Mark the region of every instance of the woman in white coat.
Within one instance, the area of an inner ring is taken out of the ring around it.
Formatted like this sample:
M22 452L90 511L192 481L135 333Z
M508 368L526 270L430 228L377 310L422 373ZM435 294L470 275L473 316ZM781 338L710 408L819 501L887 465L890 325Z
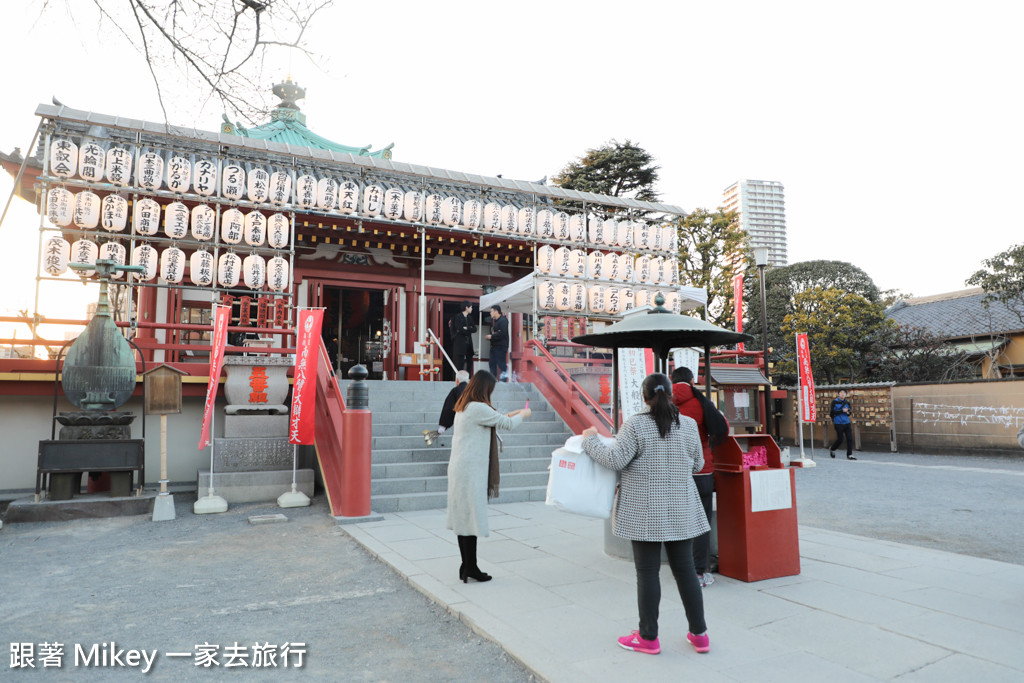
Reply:
M456 532L462 561L458 577L465 583L471 578L477 581L489 581L492 577L479 569L476 556L477 537L489 535L487 504L490 490L497 491L497 472L489 479L491 445L493 429L510 430L532 414L528 408L502 415L491 406L491 397L497 381L491 373L482 370L475 373L456 403L451 454L448 470L447 528Z

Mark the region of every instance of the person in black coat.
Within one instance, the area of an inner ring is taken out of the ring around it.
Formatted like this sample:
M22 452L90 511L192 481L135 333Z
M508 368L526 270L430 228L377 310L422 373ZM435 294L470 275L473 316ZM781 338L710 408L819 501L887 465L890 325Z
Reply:
M438 427L434 430L424 430L424 439L427 445L431 445L438 439L439 435L452 428L455 418L455 412L454 408L455 404L465 389L470 378L469 373L463 370L457 372L455 378L456 384L446 396L438 422Z
M453 317L450 323L450 331L452 335L452 358L457 370L465 370L472 373L472 360L475 353L472 336L478 330L473 321L472 316L473 303L467 301L462 303L462 312Z
M492 331L486 337L490 342L489 366L491 374L499 381L508 381L506 376L503 380L503 375L507 370L507 357L509 346L508 318L502 314L502 308L498 305L493 305L490 310L492 322Z

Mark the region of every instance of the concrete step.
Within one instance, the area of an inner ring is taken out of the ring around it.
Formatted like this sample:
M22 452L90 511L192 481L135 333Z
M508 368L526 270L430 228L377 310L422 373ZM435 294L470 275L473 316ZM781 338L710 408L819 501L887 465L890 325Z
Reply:
M372 510L376 513L383 513L438 509L444 509L447 505L447 493L420 493L418 494L403 494L375 496L372 500ZM546 497L546 487L513 487L509 488L501 487L499 491L499 498L491 499L490 504L535 501L544 501Z
M371 496L419 493L431 493L446 492L448 483L447 476L434 476L430 477L421 477L382 479L373 481L371 488ZM512 472L501 475L501 487L546 487L548 479L548 472L527 472L519 473Z
M395 478L403 478L447 476L448 460L442 461L410 462L384 463L371 465L371 477L373 481ZM503 476L507 473L529 473L546 472L550 461L550 455L543 458L521 458L503 459L499 461L499 470Z
M373 430L374 437L413 436L422 437L423 431L436 429L437 425L436 416L431 420L420 422L390 423L381 423L377 421L378 415L374 415ZM560 420L536 420L532 417L516 428L511 434L534 434L543 433L560 435L563 441L572 434ZM442 436L443 442L450 445L451 433L446 433Z
M563 432L523 432L517 429L513 432L499 432L499 436L505 440L506 446L514 444L519 446L536 445L552 445L556 447L562 445L567 437ZM379 450L412 449L422 448L425 444L421 429L418 435L378 435L376 429L372 438L372 448L375 453ZM447 435L443 438L444 446L450 447L451 441Z
M417 462L448 461L450 457L450 448L427 446L421 441L421 448L377 449L372 452L372 464L390 464L400 462ZM529 458L550 458L551 453L561 444L555 444L512 445L506 442L499 455L499 460Z

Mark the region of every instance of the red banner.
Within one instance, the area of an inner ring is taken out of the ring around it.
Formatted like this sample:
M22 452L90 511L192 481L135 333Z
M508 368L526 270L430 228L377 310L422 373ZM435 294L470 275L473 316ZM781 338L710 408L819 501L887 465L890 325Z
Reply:
M734 298L735 331L740 334L743 330L743 283L744 277L741 272L733 277ZM744 351L744 342L739 342L737 347L740 351Z
M798 367L801 413L801 422L816 422L816 412L815 389L810 357L809 345L806 333L797 333L796 342L798 357Z
M316 376L323 315L323 309L304 309L298 311L297 326L296 357L289 429L289 444L314 444L315 412L315 380Z
M208 388L198 449L201 450L210 445L210 426L224 359L227 336L227 330L231 315L231 306L222 306L213 304L214 329L211 341L210 367Z

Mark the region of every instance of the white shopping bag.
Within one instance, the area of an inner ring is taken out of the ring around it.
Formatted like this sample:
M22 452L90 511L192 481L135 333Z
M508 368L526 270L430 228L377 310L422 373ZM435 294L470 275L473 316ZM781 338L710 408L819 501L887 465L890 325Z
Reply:
M563 447L555 450L552 455L546 499L546 503L561 511L597 518L609 518L612 508L617 480L616 473L596 463L584 453L576 452Z

